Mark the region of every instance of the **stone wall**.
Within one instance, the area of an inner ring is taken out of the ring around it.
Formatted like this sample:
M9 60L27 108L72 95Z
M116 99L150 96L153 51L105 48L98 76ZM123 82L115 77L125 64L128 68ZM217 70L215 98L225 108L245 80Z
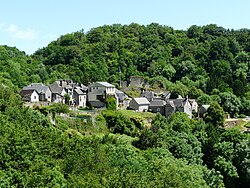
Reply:
M145 84L145 79L141 76L131 76L129 82L129 86L134 87L138 87L142 88Z

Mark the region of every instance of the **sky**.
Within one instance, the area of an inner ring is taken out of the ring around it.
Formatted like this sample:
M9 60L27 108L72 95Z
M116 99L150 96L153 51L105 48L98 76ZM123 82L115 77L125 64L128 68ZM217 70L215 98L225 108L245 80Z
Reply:
M29 54L33 53L40 48L46 47L51 42L65 34L83 30L87 32L92 28L105 25L118 24L123 24L137 23L143 25L147 25L153 22L162 25L170 26L176 29L186 30L192 25L203 26L209 24L216 24L227 29L237 29L246 28L250 29L250 0L158 0L0 0L0 45L6 45L14 47Z

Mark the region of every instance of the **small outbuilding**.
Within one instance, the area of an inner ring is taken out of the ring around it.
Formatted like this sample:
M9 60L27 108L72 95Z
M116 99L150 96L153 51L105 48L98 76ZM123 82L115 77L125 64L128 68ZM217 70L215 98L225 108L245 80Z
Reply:
M142 97L138 98L134 98L130 101L129 105L129 109L132 109L139 112L148 111L148 110L150 103L147 99L148 98Z
M26 90L22 90L20 93L22 100L26 102L39 102L39 96L38 92L34 89L24 89Z

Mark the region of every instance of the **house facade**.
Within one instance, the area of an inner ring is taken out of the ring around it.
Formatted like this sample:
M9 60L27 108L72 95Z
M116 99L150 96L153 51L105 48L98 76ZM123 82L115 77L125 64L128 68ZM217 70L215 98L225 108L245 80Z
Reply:
M154 101L150 101L150 103L148 111L151 112L155 113L159 113L164 116L165 115L165 111L166 101L162 100L152 100Z
M148 110L150 103L147 99L148 98L142 97L138 98L134 98L130 101L129 106L129 108L139 112L149 111Z
M34 89L25 89L27 90L22 90L20 93L22 100L26 102L39 102L39 96L38 92Z
M115 92L115 86L107 82L96 82L91 84L88 87L88 100L89 104L93 107L97 107L97 108L106 106L105 105L105 103L104 103L108 96L114 97L116 100L118 106L118 98Z
M74 104L77 106L84 108L86 107L87 97L87 88L81 89L83 88L78 87L74 89L73 94Z
M197 113L198 111L198 104L196 100L197 99L189 99L189 103L190 102L192 108L192 112L193 112Z
M165 109L165 116L168 117L173 113L179 112L183 112L187 114L189 118L192 118L192 107L188 99L189 98L179 98L177 99L169 99L166 104Z
M129 106L127 102L129 99L129 97L123 92L117 89L115 89L115 93L117 97L118 101L118 107L121 108L125 108L125 109Z
M51 102L57 102L55 103L59 102L63 103L65 102L64 99L65 94L67 94L64 88L59 86L57 82L55 82L51 84L50 83L49 87L51 91L52 95Z
M29 85L25 87L24 86L22 90L26 90L35 89L37 92L39 96L39 101L44 101L51 102L52 93L49 87L41 83L33 83Z

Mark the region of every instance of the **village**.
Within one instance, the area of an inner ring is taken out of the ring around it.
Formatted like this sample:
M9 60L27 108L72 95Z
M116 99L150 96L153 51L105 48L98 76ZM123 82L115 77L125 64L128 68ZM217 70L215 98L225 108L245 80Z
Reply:
M186 96L185 97L179 96L176 98L172 98L170 91L162 91L142 90L139 97L131 97L126 94L126 86L135 86L139 87L142 86L140 78L136 77L131 77L129 84L125 83L119 91L114 85L107 82L96 82L92 83L87 86L73 82L72 80L68 80L60 79L47 86L42 83L33 83L23 88L20 93L22 99L28 106L37 105L49 105L55 103L63 103L69 105L73 110L79 108L84 109L88 108L95 109L106 108L105 100L109 97L113 97L116 101L116 109L124 109L133 110L140 113L146 112L159 113L164 116L167 117L176 112L183 112L187 114L189 118L193 118L193 114L196 114L196 117L202 117L210 105L203 105L199 107L196 99L191 99Z

